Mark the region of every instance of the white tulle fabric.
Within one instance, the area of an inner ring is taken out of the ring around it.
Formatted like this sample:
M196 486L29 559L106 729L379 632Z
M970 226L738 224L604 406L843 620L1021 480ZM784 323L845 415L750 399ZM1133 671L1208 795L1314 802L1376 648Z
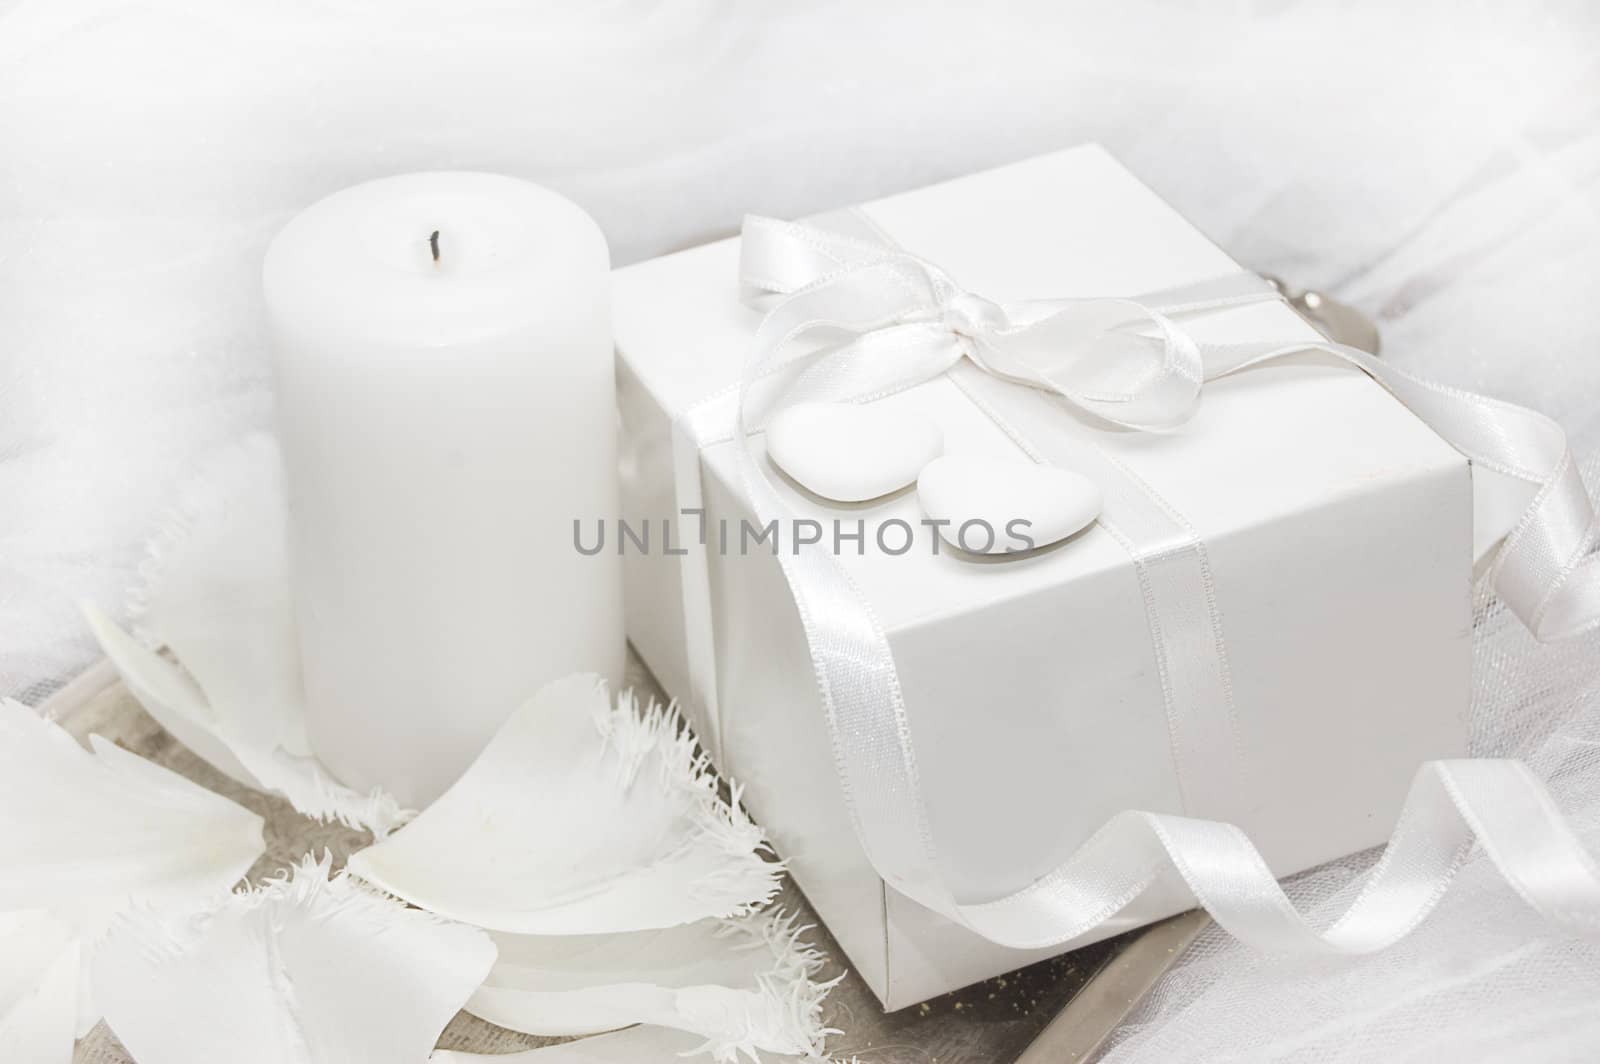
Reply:
M299 206L357 180L410 169L477 166L550 182L595 213L622 263L731 233L746 210L795 218L1081 141L1098 138L1240 261L1353 302L1380 322L1388 358L1404 369L1541 410L1563 425L1593 487L1599 438L1600 135L1589 102L1600 96L1600 13L1583 0L1387 5L1299 0L1264 7L1042 0L987 6L826 2L781 11L692 0L539 7L461 0L444 16L424 3L252 4L191 0L0 0L0 379L0 690L36 704L95 653L76 600L116 608L164 499L213 446L270 420L256 275L266 239ZM1530 913L1479 852L1464 859L1449 895L1410 939L1362 962L1274 959L1212 939L1158 993L1111 1054L1113 1060L1586 1058L1600 1040L1600 947L1561 935ZM1479 621L1473 753L1525 759L1593 851L1600 837L1600 640L1538 645L1511 615L1485 599ZM1324 925L1357 894L1358 858L1287 883L1289 897Z

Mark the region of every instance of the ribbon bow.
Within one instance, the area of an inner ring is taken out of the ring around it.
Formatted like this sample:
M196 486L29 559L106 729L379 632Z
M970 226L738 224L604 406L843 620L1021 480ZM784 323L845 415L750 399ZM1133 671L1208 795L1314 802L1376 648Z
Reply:
M1382 385L1473 463L1475 524L1493 587L1541 640L1600 627L1600 569L1594 513L1558 426L1538 413L1415 378L1352 347L1304 340L1220 345L1198 343L1174 322L1181 315L1279 298L1263 279L1246 274L1130 299L1064 299L1000 305L960 289L943 270L901 250L860 214L847 214L823 228L752 217L745 221L741 274L753 302L767 308L740 384L689 410L673 428L679 508L700 513L700 449L731 439L742 488L759 523L781 520L788 510L749 446L751 436L784 404L805 400L867 401L961 369L965 358L987 375L1039 389L1114 425L1143 430L1173 427L1193 413L1205 381L1291 353L1316 349L1344 360ZM1228 930L1260 948L1357 954L1381 948L1412 930L1445 892L1462 848L1476 835L1501 873L1522 897L1552 919L1591 931L1600 926L1600 872L1564 822L1538 779L1517 761L1433 761L1421 767L1385 855L1352 909L1323 932L1301 920L1244 832L1229 823L1138 811L1119 813L1050 873L1014 894L974 903L955 898L939 869L908 718L890 646L870 606L829 553L798 545L777 553L803 624L847 809L864 852L883 879L906 896L997 943L1034 949L1084 937L1159 883L1176 880ZM691 549L682 561L690 694L705 707L713 732L701 738L721 752L705 554ZM1227 748L1195 725L1194 703L1229 695L1219 633L1189 632L1179 691L1165 693L1175 736L1188 729L1200 752ZM1206 609L1178 609L1172 617L1204 617ZM1180 579L1177 590L1210 585Z
M964 355L992 376L1055 393L1074 406L1117 426L1147 430L1172 428L1190 417L1199 400L1204 374L1201 346L1173 320L1176 316L1278 299L1280 294L1263 278L1246 273L1134 297L1038 300L1002 305L959 287L945 270L880 239L868 241L838 230L750 216L743 225L741 278L758 305L774 295L784 297L761 328L758 351L825 328L857 335L823 361L825 365L881 366L888 376L883 388L906 387L948 371ZM835 225L861 224L857 215L845 215Z

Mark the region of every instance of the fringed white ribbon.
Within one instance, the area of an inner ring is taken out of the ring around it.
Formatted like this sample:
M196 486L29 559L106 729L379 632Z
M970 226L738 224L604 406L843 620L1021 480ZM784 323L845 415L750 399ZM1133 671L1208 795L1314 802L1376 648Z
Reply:
M1370 375L1473 462L1480 528L1511 527L1489 565L1490 581L1512 610L1543 640L1572 635L1600 626L1600 558L1593 556L1595 516L1557 425L1535 412L1419 380L1350 347L1310 342L1218 346L1198 343L1173 320L1179 315L1276 297L1250 274L1136 299L1070 299L1001 306L963 291L940 268L907 254L870 229L849 233L752 217L744 225L743 280L759 298L781 297L761 323L740 385L693 408L675 428L679 507L700 507L699 449L732 437L743 489L760 524L784 517L786 506L751 453L749 438L783 405L804 400L867 401L936 377L967 360L987 374L1044 392L1107 422L1137 430L1179 425L1195 409L1204 381L1293 352L1324 350ZM1494 760L1432 762L1421 767L1389 847L1356 905L1326 931L1314 930L1295 912L1262 858L1238 828L1216 821L1130 811L1112 819L1056 869L1015 894L975 904L956 900L938 869L912 738L889 643L869 604L828 552L813 546L778 553L806 633L845 800L862 846L884 881L916 901L1004 946L1034 948L1066 942L1093 930L1163 879L1175 876L1226 929L1260 948L1356 954L1378 949L1408 933L1438 903L1464 849L1475 837L1519 895L1551 919L1590 930L1600 924L1600 872L1563 821L1542 785L1521 763ZM691 551L685 591L692 692L716 717L703 558ZM1196 683L1169 696L1169 711L1187 706L1203 688ZM1526 507L1520 520L1499 524L1507 505Z

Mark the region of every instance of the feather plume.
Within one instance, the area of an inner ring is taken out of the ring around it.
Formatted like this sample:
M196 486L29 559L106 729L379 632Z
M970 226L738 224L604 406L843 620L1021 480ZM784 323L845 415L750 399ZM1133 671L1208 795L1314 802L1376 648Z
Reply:
M717 1061L756 1051L818 1055L829 1031L821 1022L821 1004L832 984L813 981L823 962L821 953L800 939L808 928L797 926L793 915L769 912L728 920L706 920L661 930L597 936L494 936L501 955L485 983L468 1003L467 1010L502 1027L543 1036L588 1034L642 1022L697 1034Z
M411 815L382 790L364 794L341 785L311 756L305 735L305 708L289 591L285 503L278 447L268 435L258 433L215 455L203 471L181 488L178 499L149 542L139 584L128 593L137 639L92 606L83 607L89 626L135 696L151 715L198 755L244 785L281 794L305 815L367 829L381 837ZM173 652L178 665L155 653L163 645Z
M256 889L234 893L204 910L140 908L117 919L93 959L93 990L112 1030L140 1064L323 1064L424 1064L442 1029L481 981L495 959L495 948L483 932L406 907L341 874L330 876L331 857L305 859L287 874Z
M0 699L0 849L7 857L7 874L0 879L0 1043L2 1060L68 1060L74 1028L82 1034L99 1018L93 1002L80 994L80 954L95 942L116 914L137 903L181 904L212 895L238 882L263 851L262 822L256 814L93 735L88 750L55 724L17 702Z
M750 913L772 898L784 867L765 858L764 833L738 807L719 798L715 776L674 710L655 706L641 712L630 694L612 704L599 677L578 675L550 683L513 715L467 772L437 801L403 830L351 857L351 872L416 905L487 929L519 934L568 935L645 930Z

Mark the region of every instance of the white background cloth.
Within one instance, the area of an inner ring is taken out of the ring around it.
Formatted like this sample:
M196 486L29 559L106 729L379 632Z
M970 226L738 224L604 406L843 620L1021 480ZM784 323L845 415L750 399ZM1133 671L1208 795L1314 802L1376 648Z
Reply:
M620 264L734 232L744 211L790 216L830 208L1094 138L1103 142L1243 263L1349 299L1380 321L1387 356L1415 371L1541 409L1563 422L1595 488L1600 426L1600 12L1587 3L1257 3L1210 10L1153 0L995 4L618 2L521 4L506 0L290 0L258 5L221 1L0 0L0 690L36 701L93 655L73 604L84 597L115 608L174 484L210 447L271 421L258 298L259 256L275 228L312 199L361 179L420 168L484 168L532 177L566 192L599 218ZM1208 940L1120 1036L1115 1059L1289 1059L1594 1058L1600 1035L1600 948L1544 931L1477 861L1418 936L1372 961L1287 964ZM1600 639L1538 649L1503 611L1483 605L1474 728L1476 753L1530 757L1594 850L1600 843ZM1356 861L1299 881L1300 897L1338 912Z

